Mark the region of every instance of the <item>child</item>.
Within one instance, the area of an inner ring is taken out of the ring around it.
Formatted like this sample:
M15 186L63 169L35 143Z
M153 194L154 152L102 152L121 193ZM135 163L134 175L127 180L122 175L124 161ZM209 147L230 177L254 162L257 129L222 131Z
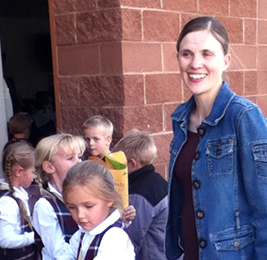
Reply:
M36 150L36 168L41 190L43 196L35 203L33 214L33 225L40 236L44 245L42 252L43 260L55 259L61 255L67 249L69 245L68 243L71 236L76 232L78 228L76 224L73 220L62 199L61 190L63 180L69 168L81 160L80 158L85 149L85 143L82 137L74 136L67 134L58 134L43 138L37 145Z
M121 151L125 153L128 163L129 185L129 198L130 204L136 208L137 214L131 225L129 226L129 230L136 245L137 249L138 259L143 260L151 259L156 260L165 260L166 258L164 251L164 236L167 217L167 181L155 172L155 168L152 163L157 153L157 149L155 144L153 138L146 134L137 130L133 130L120 140L114 147L112 152Z
M99 259L134 260L135 256L134 247L128 234L124 223L119 216L123 209L121 199L115 189L113 178L111 174L105 167L98 163L90 161L84 161L73 166L68 172L63 184L63 198L74 219L80 228L73 236L70 241L70 248L68 253L59 258L60 260L67 259L82 259L80 260Z
M26 143L22 142L17 142L9 145L6 149L3 156L3 170L5 174L5 180L1 180L0 187L1 187L0 196L0 225L1 229L0 236L0 259L9 260L20 260L18 259L32 260L37 259L35 255L36 251L34 234L31 223L30 216L30 212L28 206L28 195L24 188L27 188L32 182L34 175L34 165L35 161L34 154L34 149Z
M84 135L85 140L87 145L86 149L87 149L88 156L95 156L102 157L103 152L104 153L109 154L110 152L110 145L112 140L113 130L113 126L112 122L108 119L99 115L96 115L89 118L85 121L83 125Z
M9 131L11 138L8 142L4 147L4 151L7 147L7 146L15 142L20 141L28 142L29 137L30 133L31 122L27 113L19 113L12 116L9 121Z
M113 130L113 126L112 122L108 119L99 115L94 116L90 117L85 121L83 125L84 133L84 138L86 142L87 155L85 157L90 159L90 157L94 156L102 158L103 154L110 154L110 145L112 140ZM123 215L123 219L130 222L134 219L136 215L136 209L131 205L124 209Z

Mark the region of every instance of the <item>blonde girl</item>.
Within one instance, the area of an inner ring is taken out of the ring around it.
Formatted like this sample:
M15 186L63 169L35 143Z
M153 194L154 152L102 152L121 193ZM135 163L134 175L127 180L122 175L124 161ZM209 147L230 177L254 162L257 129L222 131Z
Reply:
M28 194L24 189L30 185L34 176L34 162L35 164L34 150L31 146L24 142L17 142L8 146L4 152L3 159L3 170L6 178L0 181L0 225L1 229L0 234L0 259L9 260L34 260L36 251L34 235L30 218L30 213L28 205Z
M75 165L69 170L63 183L63 197L66 205L70 211L73 218L80 228L73 236L70 241L70 245L69 252L58 259L80 259L84 260L95 259L104 259L131 260L135 259L135 251L127 230L124 223L121 218L123 210L121 198L115 190L113 178L110 172L103 166L96 162L89 161L85 161Z
M75 136L68 134L56 134L43 139L37 144L36 151L36 169L42 196L35 204L33 212L33 224L36 230L42 239L44 246L42 250L42 254L43 260L51 260L56 259L66 251L69 245L68 243L71 236L76 232L78 228L76 224L73 220L62 199L61 190L63 180L67 172L72 166L81 161L80 159L85 149L85 143L82 137Z

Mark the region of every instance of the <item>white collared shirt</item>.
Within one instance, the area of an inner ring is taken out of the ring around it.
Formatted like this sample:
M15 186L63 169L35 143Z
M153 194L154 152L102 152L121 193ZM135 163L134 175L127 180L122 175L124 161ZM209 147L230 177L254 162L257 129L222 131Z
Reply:
M21 248L30 245L34 243L34 232L26 232L22 233L20 212L19 207L16 201L12 197L6 196L2 196L0 199L0 247L3 248ZM15 191L13 195L18 198L24 203L25 209L30 218L30 213L28 205L28 195L26 191L21 187L18 188L14 187ZM1 179L1 185L9 189L9 185Z
M61 255L65 253L69 246L69 244L65 242L64 237L65 237L60 226L57 216L52 206L47 199L41 197L36 203L34 207L33 214L33 225L36 230L42 239L44 246L42 252L43 260L54 260ZM49 191L62 200L62 196L49 182L48 187Z
M97 255L93 260L105 260L109 259L124 260L134 260L135 256L134 247L128 235L122 228L117 227L113 227L107 231L103 237L100 244ZM70 248L68 252L64 255L56 259L59 260L72 260L76 259L81 236L81 232L84 232L85 234L82 241L82 246L81 250L82 254L82 260L84 260L89 247L93 240L95 236L103 232L107 227L111 225L115 222L120 218L120 214L118 210L115 210L112 214L108 216L105 220L93 229L89 231L85 231L80 226L79 229L72 237L70 241Z

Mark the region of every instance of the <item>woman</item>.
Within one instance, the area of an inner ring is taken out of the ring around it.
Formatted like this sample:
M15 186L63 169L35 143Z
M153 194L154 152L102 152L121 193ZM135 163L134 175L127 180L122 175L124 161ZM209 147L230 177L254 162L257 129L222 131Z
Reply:
M169 259L177 259L184 253L184 260L210 259L245 260L266 259L267 251L267 121L256 105L232 92L223 78L223 73L230 66L231 57L228 53L228 47L229 43L227 31L217 20L211 17L198 17L188 22L182 31L177 42L178 60L181 76L185 85L192 93L192 97L186 102L180 105L172 115L174 137L170 146L169 183L169 211L166 235L166 254Z

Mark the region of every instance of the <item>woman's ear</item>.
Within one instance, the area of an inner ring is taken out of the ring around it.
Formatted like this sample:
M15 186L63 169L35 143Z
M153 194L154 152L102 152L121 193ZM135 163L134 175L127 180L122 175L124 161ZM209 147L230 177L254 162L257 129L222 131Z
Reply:
M53 174L55 172L55 168L51 162L45 161L42 163L42 167L44 171L50 174Z

